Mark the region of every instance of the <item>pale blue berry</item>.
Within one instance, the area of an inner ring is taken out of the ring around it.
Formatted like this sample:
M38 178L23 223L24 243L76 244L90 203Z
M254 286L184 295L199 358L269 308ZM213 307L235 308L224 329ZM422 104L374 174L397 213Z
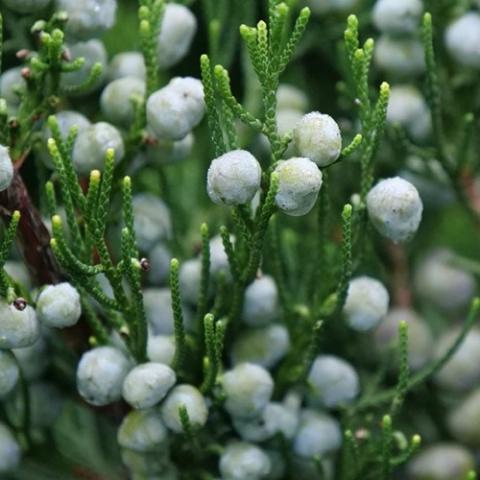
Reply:
M423 46L419 39L413 38L397 38L386 35L381 35L376 42L374 53L374 61L378 68L402 78L409 77L423 73L425 69L425 63Z
M244 363L238 365L224 374L222 378L222 383L225 396L225 409L229 412L232 417L245 418L253 418L259 415L269 402L271 398L274 384L271 375L266 369L257 365L249 363Z
M242 314L243 321L248 325L253 327L264 326L276 318L279 313L279 304L278 291L275 282L271 276L266 275L254 280L247 288L245 292Z
M10 185L12 181L14 173L13 164L7 147L0 145L0 192L6 190Z
M45 325L51 327L62 328L71 326L77 323L81 315L81 305L80 296L77 290L70 283L65 282L55 285L50 285L42 290L37 300L37 314L40 321Z
M277 194L275 198L276 204L283 213L293 216L301 216L307 214L313 207L317 199L322 183L322 174L315 163L306 158L295 157L285 161L280 161L275 169L279 180L279 185Z
M242 442L231 442L225 449L220 458L219 469L223 480L258 480L265 479L270 472L271 468L270 459L263 450L253 444Z
M124 381L122 390L124 399L134 408L139 409L143 409L151 407L160 402L174 385L176 381L176 376L174 371L166 365L160 363L150 362L136 366L129 372Z
M162 69L167 69L179 62L188 52L197 28L197 22L195 17L189 9L182 5L172 3L168 3L166 6L159 33L157 44L157 53L159 65Z
M422 218L423 205L417 190L411 183L399 177L395 177L379 181L369 192L367 196L367 208L370 219L376 229L379 233L395 242L404 242L410 240L414 235L418 229Z
M292 110L301 112L305 110L308 106L308 98L304 91L292 85L283 83L279 85L277 92L277 110Z
M123 382L131 367L130 361L121 350L107 346L95 348L84 353L77 367L77 387L80 394L85 400L93 405L100 406L108 404L121 399Z
M147 346L147 356L150 361L155 362L162 363L166 365L171 365L175 356L176 346L174 337L169 335L157 335L155 336L149 335Z
M393 34L406 34L414 32L417 29L423 9L421 0L377 0L373 9L373 22L378 29L386 33Z
M468 395L459 403L454 405L448 416L447 421L448 427L450 432L455 439L462 443L473 447L477 449L480 445L480 426L478 420L480 417L480 388L477 388Z
M22 75L22 67L16 67L4 71L0 77L0 94L1 98L5 99L9 107L14 108L20 104L21 98L19 94L25 90L26 83Z
M101 122L90 125L79 133L74 146L72 157L75 169L80 175L87 175L93 170L103 170L106 155L108 150L113 149L115 161L118 163L125 153L124 143L120 132L113 126L105 122Z
M122 126L129 127L133 121L135 116L134 99L141 100L145 94L145 82L135 77L125 77L110 82L104 89L100 98L100 105L102 112L108 121Z
M326 406L330 408L349 403L355 399L359 392L359 380L358 375L354 368L346 361L338 357L331 355L320 355L316 357L310 370L308 377L309 390L308 395L309 401L314 405Z
M177 386L172 389L162 404L161 408L162 418L166 426L171 430L177 433L183 432L183 425L181 420L179 411L181 407L185 408L190 423L193 428L201 428L206 424L208 416L208 409L204 397L198 389L190 385L183 384Z
M33 344L38 338L40 334L40 330L39 325L35 311L32 307L28 306L21 311L12 306L0 301L0 349L7 349L27 347Z
M50 362L47 343L43 335L40 335L36 341L32 345L21 348L15 348L12 350L21 368L23 376L29 381L35 380L43 376Z
M108 79L111 81L126 77L135 77L141 80L145 80L146 76L146 69L143 55L139 52L133 51L122 52L115 55L111 60L108 70Z
M5 474L12 471L19 465L21 457L21 449L14 437L12 433L6 425L0 422L0 473Z
M148 254L148 258L150 266L150 270L148 272L148 280L151 285L163 285L169 277L170 263L172 256L170 251L164 244L159 242L153 248Z
M450 24L447 28L445 34L445 44L450 55L454 61L463 66L477 69L480 68L480 51L478 48L480 41L480 15L478 12L470 11L461 16Z
M336 420L327 414L318 412L313 410L303 410L301 414L299 429L294 439L293 448L294 452L301 457L309 458L320 457L336 451L341 447L342 441L342 435L340 426Z
M160 411L155 407L150 409L132 411L126 415L122 422L118 431L117 438L119 444L122 448L126 448L136 452L154 452L165 447L168 442L168 432L161 418Z

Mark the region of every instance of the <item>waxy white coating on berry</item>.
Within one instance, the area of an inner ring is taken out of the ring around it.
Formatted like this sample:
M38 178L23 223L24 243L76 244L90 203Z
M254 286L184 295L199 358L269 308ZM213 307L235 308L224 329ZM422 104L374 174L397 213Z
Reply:
M152 452L162 447L164 447L168 440L168 432L161 419L160 411L156 408L142 410L135 410L128 413L123 420L118 431L117 439L120 446L138 452Z
M100 98L100 107L107 120L118 125L129 127L133 121L135 115L134 98L140 99L144 97L145 93L145 82L135 77L124 77L110 82L104 89Z
M20 374L16 359L12 352L0 350L0 398L2 398L9 394L13 389L17 383L19 378Z
M80 296L77 290L70 283L65 282L55 285L49 285L41 291L37 301L37 314L40 321L45 325L51 327L62 328L71 326L77 323L81 315L81 307Z
M466 478L469 471L474 469L476 464L474 456L464 447L458 444L452 443L437 443L426 448L413 458L409 464L407 469L409 476L412 480L449 480L455 478Z
M207 189L210 199L215 203L229 205L241 205L250 202L260 187L261 179L261 168L259 163L255 157L249 152L245 150L233 150L213 160L208 170L207 177Z
M67 12L68 16L68 20L66 28L68 34L77 38L89 38L113 27L115 20L117 5L116 0L57 0L58 8Z
M309 390L308 397L311 404L320 406L333 407L340 405L349 403L356 398L359 392L359 381L358 374L350 364L341 358L331 355L319 355L316 358L310 370L308 377Z
M465 67L480 68L480 13L471 11L463 15L450 24L447 28L445 34L445 43L448 51L453 60Z
M316 164L307 158L295 157L288 160L279 162L274 171L278 174L279 184L278 191L275 198L276 204L283 213L293 216L301 216L307 214L313 207L317 199L322 183L322 175Z
M299 156L308 158L314 162L320 167L327 166L337 160L340 156L342 145L342 140L340 130L334 119L328 115L317 112L310 112L304 116L296 126L294 130L293 139L294 144Z
M367 276L361 276L351 280L349 285L347 298L345 303L344 310L348 323L351 328L360 331L367 331L377 326L388 312L389 296L388 292L382 283L375 279Z
M113 126L105 122L101 122L90 125L79 133L74 146L72 157L75 169L80 175L87 175L93 170L103 170L106 155L109 148L114 150L115 161L117 164L124 155L125 151L123 140L119 131Z
M35 311L31 306L27 305L25 309L21 311L12 306L0 301L0 349L4 349L21 348L30 346L39 338L40 332L39 323Z
M13 164L7 147L0 145L0 192L6 190L10 185L12 181L14 173Z
M162 363L166 365L171 365L173 361L176 351L175 340L173 336L165 335L158 335L154 336L150 335L147 342L147 356L150 361L155 362Z
M418 27L423 8L421 0L377 0L373 9L373 22L378 29L382 31L393 35L398 34L413 33Z
M146 69L143 55L140 52L132 51L117 53L111 60L108 69L107 75L109 80L111 81L126 77L135 77L141 80L145 80L146 76Z
M233 424L235 429L244 441L262 442L271 438L275 435L280 434L286 439L289 440L293 438L297 430L299 419L297 412L278 402L271 402L265 407L260 416L252 419L233 418Z
M375 330L373 338L375 347L379 353L383 354L394 351L398 351L398 335L400 322L405 321L408 325L408 360L410 368L415 371L420 369L431 359L433 352L433 338L428 326L414 311L403 308L394 308L389 311L383 320Z
M190 385L184 384L176 386L172 389L162 404L161 408L162 418L166 426L171 430L177 433L183 432L183 426L180 418L179 411L180 407L184 406L188 415L190 425L194 428L200 428L206 424L208 416L208 409L204 397L198 389Z
M246 288L243 305L242 316L243 321L248 325L253 327L264 326L274 320L279 312L279 302L278 291L274 279L268 275L265 275L255 280Z
M244 442L233 442L226 447L220 458L219 469L223 480L258 480L265 479L270 472L271 468L270 459L262 449L252 444Z
M84 353L77 367L77 388L81 396L92 405L101 406L120 400L122 393L122 386L125 378L131 367L130 361L121 350L107 346L103 346L95 348Z
M134 409L143 409L151 407L160 402L167 394L170 389L175 385L176 379L175 373L169 366L159 363L149 362L137 366L130 371L124 380L122 392L124 398Z
M434 377L436 383L447 390L455 391L459 392L468 391L479 384L480 380L480 370L478 366L480 363L480 330L476 329L471 329L459 347L450 359ZM454 328L442 335L436 344L435 353L435 358L441 358L448 350L452 346L459 334L459 328Z
M474 295L476 288L476 284L474 276L470 273L459 268L452 264L454 253L445 249L440 249L432 252L419 263L416 269L414 280L415 291L422 298L429 301L436 306L447 311L456 310L468 306Z
M150 95L147 101L147 120L148 126L152 133L159 139L177 141L183 139L193 128L199 124L203 117L205 111L205 107L202 83L197 79L186 77L184 78L178 77L171 80L168 85Z
M143 193L133 196L132 204L134 219L134 225L137 243L140 250L148 253L156 243L170 238L172 230L172 226L170 212L166 204L155 195L151 193Z
M395 242L404 242L410 240L414 235L418 229L422 218L423 205L417 190L411 183L399 177L395 177L379 181L369 192L367 196L367 209L371 221L379 233Z
M381 35L376 42L374 53L374 61L378 68L402 78L423 73L425 69L424 49L422 43L417 38L397 38L386 35Z
M306 94L300 89L292 85L283 83L279 85L277 92L277 109L281 111L282 110L296 110L301 112L306 110L308 106L308 98Z
M6 425L0 422L0 473L4 474L13 470L19 465L21 457L21 449L12 433Z
M254 364L248 363L244 363L238 365L224 374L222 379L222 383L225 395L225 409L229 412L231 416L241 418L253 418L261 413L269 402L272 394L274 385L273 380L269 372L264 368Z
M160 68L165 69L169 68L179 62L188 52L197 29L197 22L195 17L189 9L182 5L171 3L167 3L165 9L160 28L160 32L157 43L157 55Z
M262 328L257 328L245 330L238 335L233 344L231 356L232 360L235 365L246 362L256 364L265 368L269 369L275 366L287 353L290 345L288 330L282 325L273 324Z
M317 456L321 457L327 454L334 452L340 448L342 441L342 435L340 427L337 421L329 415L312 410L303 410L300 417L300 423L299 428L294 440L293 449L295 453L301 457L310 458Z

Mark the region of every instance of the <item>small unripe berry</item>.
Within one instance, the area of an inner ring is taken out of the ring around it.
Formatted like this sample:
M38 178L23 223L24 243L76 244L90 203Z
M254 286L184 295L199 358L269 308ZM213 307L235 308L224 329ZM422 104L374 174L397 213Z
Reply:
M0 473L5 474L15 469L19 465L21 456L21 449L14 437L12 433L4 423L0 423Z
M36 12L45 8L50 2L50 0L3 0L3 3L10 9L16 12L26 14L32 14Z
M14 355L10 351L6 351L0 350L0 398L2 398L9 394L13 389L17 383L19 378L19 369Z
M408 357L409 365L412 370L419 370L431 359L433 351L433 338L427 324L412 310L400 308L391 309L374 332L374 343L378 352L382 354L393 351L398 351L398 338L400 322L405 321L408 325Z
M57 0L58 8L67 12L68 17L68 21L66 29L67 33L73 37L80 38L89 38L113 27L115 19L117 5L116 0Z
M13 164L7 147L0 145L0 192L6 190L10 185L12 181L14 173Z
M294 452L301 457L310 458L317 456L321 457L327 454L334 452L340 448L342 441L342 436L339 424L335 419L327 414L317 412L313 410L304 410L301 414L299 428L294 440L293 447Z
M255 194L260 187L261 179L261 168L259 163L254 156L245 150L233 150L213 160L208 170L207 179L207 188L208 194L212 201L217 204L236 205L246 204L252 200Z
M414 38L393 38L387 35L382 35L376 42L374 53L374 60L376 65L381 69L398 77L410 77L424 72L425 68L424 52L422 43L418 40Z
M293 216L301 216L307 214L313 207L317 199L322 183L322 175L316 164L307 158L294 157L288 160L279 162L274 171L278 174L279 184L278 191L275 200L277 205L285 214Z
M137 242L139 249L147 253L156 243L170 238L172 230L171 218L169 210L165 203L152 193L142 193L134 196L132 203L134 218L134 225Z
M135 77L124 77L109 83L104 89L100 98L100 107L107 120L115 124L128 127L133 122L135 113L134 104L132 100L135 96L141 98L145 95L145 82Z
M127 414L123 420L118 431L117 438L120 447L129 449L138 452L148 452L155 451L165 446L168 440L168 432L161 419L160 412L156 407L151 409L132 411Z
M378 29L386 33L393 34L400 34L411 33L415 31L419 23L422 12L422 4L420 0L404 0L400 1L394 0L377 0L373 10L373 22Z
M107 152L110 148L114 150L115 160L117 164L124 155L125 151L123 140L119 131L113 126L105 122L101 122L91 125L80 132L75 143L72 156L75 169L80 175L88 175L93 169L102 170Z
M382 283L375 279L367 276L363 276L355 278L350 281L347 298L345 303L344 310L349 325L354 329L360 331L367 331L377 326L388 312L389 296L388 292Z
M244 441L262 442L267 440L280 433L285 439L289 440L293 438L297 430L298 424L298 415L296 411L287 407L281 403L271 402L265 407L260 416L252 419L233 418L234 427Z
M473 275L451 264L454 253L448 250L443 249L432 252L420 262L416 269L414 283L416 292L424 299L429 301L436 306L447 311L457 310L466 307L474 296L476 285L475 279Z
M81 309L80 296L78 292L70 283L65 282L55 285L50 285L43 289L40 294L37 301L37 314L40 321L45 325L51 327L62 328L71 326L77 323L81 315Z
M166 426L171 430L177 433L183 432L183 427L179 413L180 407L185 407L189 419L190 425L194 428L198 428L202 427L206 424L208 415L208 410L205 399L199 390L191 385L184 384L178 385L172 389L162 404L161 408L162 418Z
M197 28L197 22L195 17L189 9L182 5L171 3L166 5L160 28L157 45L157 54L160 68L165 69L169 68L179 62L188 52Z
M148 127L158 139L175 141L183 139L193 128L199 124L203 117L205 109L203 90L203 86L199 80L189 77L182 78L178 77L171 80L168 85L150 95L147 101L147 119Z
M311 404L316 405L322 405L328 407L334 407L351 402L359 394L359 381L358 374L350 364L341 358L331 355L320 355L316 357L308 376L308 383L310 387L308 397Z
M61 73L61 83L63 87L74 87L80 85L87 80L94 65L98 63L102 66L102 73L93 85L86 89L82 89L80 92L71 94L79 96L91 93L100 87L104 80L107 63L107 52L104 45L100 40L93 39L82 42L79 42L68 46L68 51L72 59L83 58L85 62L80 69L70 72Z
M256 328L242 331L235 340L232 349L232 360L234 364L238 364L247 362L259 365L268 369L272 368L287 354L290 344L288 330L282 325L273 324L262 328Z
M442 387L448 390L457 391L461 392L470 390L480 382L480 371L478 368L480 361L480 331L477 329L472 329L467 335L455 353L439 372L434 377L435 382ZM443 335L439 340L436 346L435 353L436 358L442 357L454 343L459 334L459 328L454 328Z
M223 376L222 383L225 394L225 407L231 416L241 418L252 418L260 414L270 400L273 390L273 380L269 372L260 366L249 363L243 363L226 372Z
M40 334L39 324L34 309L28 305L23 311L18 310L13 306L0 301L0 349L7 349L28 347L34 343L38 338Z
M141 80L145 80L146 74L146 70L143 55L139 52L132 51L130 52L122 52L115 55L111 60L108 69L108 79L111 81L126 77L135 77Z
M107 346L95 348L84 353L77 367L77 388L81 396L92 405L101 406L120 400L122 392L122 386L125 378L131 367L130 360L118 349Z
M166 365L159 363L149 362L137 366L129 372L124 381L122 390L124 399L134 408L139 409L143 409L151 407L160 402L174 385L176 381L176 376L174 371Z
M473 455L466 449L459 444L449 443L438 443L428 447L420 453L409 463L408 468L409 477L413 480L451 480L455 478L461 479L466 478L469 471L474 469L476 464Z
M224 248L222 239L220 235L212 237L210 241L210 273L214 278L218 276L220 272L224 272L228 277L230 270L228 258ZM234 242L235 238L231 235L230 239L233 244Z
M223 479L228 480L258 480L265 479L270 472L271 468L270 460L266 453L258 447L252 444L244 442L233 442L226 447L220 458L219 469Z
M474 68L480 68L480 51L477 46L480 42L480 14L472 11L461 16L448 26L445 33L445 41L447 49L452 59L462 66Z
M272 277L265 275L255 280L246 288L245 293L242 314L243 321L248 325L253 327L264 326L274 320L279 312L279 306L278 291L275 282Z
M150 361L155 362L162 363L166 365L171 365L173 361L175 354L176 348L175 344L175 340L173 336L161 335L151 336L149 335L147 346L147 355Z
M379 181L369 192L367 196L367 208L370 219L379 233L395 242L404 242L410 240L416 232L422 219L423 205L417 190L411 183L399 177L395 177Z
M48 367L50 360L49 358L47 342L43 336L39 336L37 340L32 345L21 348L16 348L12 350L20 366L23 375L26 380L29 381L35 380L42 377Z
M300 156L308 158L320 166L327 166L337 160L341 153L342 141L339 127L333 118L328 115L317 112L311 112L304 116L295 127L293 139L296 149Z
M201 281L201 274L202 266L200 258L195 258L183 262L180 268L179 275L180 290L182 295L182 299L189 304L194 306L198 303Z

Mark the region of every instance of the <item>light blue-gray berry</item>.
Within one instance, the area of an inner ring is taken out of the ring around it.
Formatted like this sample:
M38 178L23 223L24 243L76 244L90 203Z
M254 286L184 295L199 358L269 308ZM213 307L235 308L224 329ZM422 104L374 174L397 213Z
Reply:
M253 327L264 326L274 320L279 313L279 304L278 291L274 279L268 275L264 275L259 278L255 279L246 289L243 303L242 318L246 324Z
M130 361L121 350L107 346L101 347L97 347L84 353L77 367L77 388L80 394L85 400L93 405L100 406L105 405L121 399L123 382L131 367Z
M42 290L37 300L37 314L40 321L45 325L51 327L62 328L71 326L77 323L81 315L81 307L80 296L77 290L69 282L65 282L55 285L50 285Z
M174 336L169 335L149 335L147 343L147 356L150 361L155 362L162 363L166 365L171 365L173 361L175 354L176 349Z
M107 75L110 81L126 77L135 77L141 80L145 80L146 74L145 62L142 53L134 51L129 51L127 52L122 52L115 55L111 60L108 69Z
M223 480L258 480L265 479L270 472L271 468L270 460L267 454L261 449L253 444L245 442L231 442L225 449L220 458L219 469Z
M38 338L40 334L40 330L39 325L35 311L31 306L27 305L24 310L18 310L13 306L5 304L2 300L0 303L0 349L7 349L27 347L33 344Z
M12 181L14 173L13 164L7 147L0 145L0 192L6 190L10 185Z
M18 382L20 372L16 361L15 357L12 352L8 351L0 350L0 398L4 397L10 393Z
M4 423L0 423L0 473L5 474L12 471L19 465L21 457L21 449L10 430Z
M169 367L161 363L149 362L135 367L129 372L124 381L122 390L124 399L135 409L142 409L149 408L160 402L174 385L176 381L176 376L174 371Z

